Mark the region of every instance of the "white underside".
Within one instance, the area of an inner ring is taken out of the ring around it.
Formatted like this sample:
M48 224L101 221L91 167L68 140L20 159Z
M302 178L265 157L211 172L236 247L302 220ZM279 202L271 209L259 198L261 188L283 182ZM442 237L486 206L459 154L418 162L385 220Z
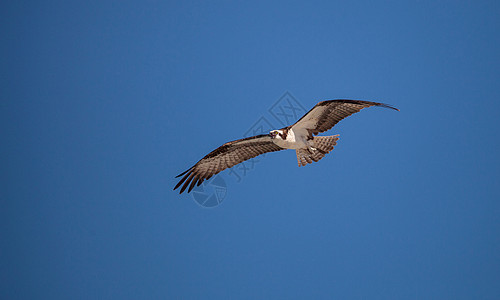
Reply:
M287 135L286 140L282 140L279 136L273 139L273 142L279 146L286 149L302 149L309 148L310 146L307 140L307 131L305 130L294 130L290 129Z

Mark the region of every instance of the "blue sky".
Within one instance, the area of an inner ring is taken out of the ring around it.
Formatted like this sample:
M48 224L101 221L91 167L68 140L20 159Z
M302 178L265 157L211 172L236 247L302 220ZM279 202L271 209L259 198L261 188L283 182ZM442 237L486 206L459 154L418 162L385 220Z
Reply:
M196 299L203 298L294 299L498 299L500 295L500 145L499 138L500 22L498 1L291 1L251 2L85 1L77 3L65 1L27 2L1 3L1 67L2 207L0 214L2 239L0 291L4 299ZM224 142L242 137L260 118L273 119L268 110L288 92L307 110L321 100L344 98L380 101L399 107L400 112L371 107L343 121L326 134L341 134L337 148L320 162L298 169L294 151L267 154L239 183L225 171L221 175L226 185L224 201L213 209L199 206L191 196L172 191L177 175Z

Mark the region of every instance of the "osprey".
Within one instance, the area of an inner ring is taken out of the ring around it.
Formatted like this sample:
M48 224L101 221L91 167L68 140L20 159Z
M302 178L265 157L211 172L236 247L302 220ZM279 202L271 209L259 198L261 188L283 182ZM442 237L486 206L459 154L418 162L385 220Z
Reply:
M226 143L208 154L190 168L176 177L185 176L175 185L174 190L181 186L180 194L189 186L188 193L196 186L200 185L203 181L224 170L232 167L242 162L262 154L287 149L295 149L299 167L320 160L333 149L337 142L339 135L329 136L313 136L330 129L341 120L367 107L378 106L393 109L399 111L396 107L381 103L357 100L329 100L320 102L294 124L281 129L273 130L269 133L241 139Z

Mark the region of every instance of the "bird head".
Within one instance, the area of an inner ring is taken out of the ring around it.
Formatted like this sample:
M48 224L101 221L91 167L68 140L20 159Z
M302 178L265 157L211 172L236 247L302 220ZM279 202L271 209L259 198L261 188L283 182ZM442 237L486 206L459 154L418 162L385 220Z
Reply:
M279 138L280 137L279 134L280 132L277 130L272 130L271 132L270 130L269 136L273 139L277 137Z

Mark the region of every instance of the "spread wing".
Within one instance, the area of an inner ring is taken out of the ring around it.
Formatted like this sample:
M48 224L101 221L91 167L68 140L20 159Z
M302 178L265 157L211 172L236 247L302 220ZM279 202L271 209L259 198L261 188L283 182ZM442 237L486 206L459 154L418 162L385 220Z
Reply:
M181 194L189 185L188 193L194 188L195 184L199 186L203 181L224 170L232 167L242 162L262 154L269 152L279 151L284 149L273 143L270 136L266 135L259 135L251 137L237 140L226 143L208 154L192 167L175 177L184 176L173 189L175 190L184 183L180 191Z
M381 103L357 100L329 100L320 102L294 124L290 126L294 129L304 129L308 130L309 134L316 134L327 131L343 119L351 115L360 111L361 109L372 106L378 106L398 110L398 109L389 105Z

